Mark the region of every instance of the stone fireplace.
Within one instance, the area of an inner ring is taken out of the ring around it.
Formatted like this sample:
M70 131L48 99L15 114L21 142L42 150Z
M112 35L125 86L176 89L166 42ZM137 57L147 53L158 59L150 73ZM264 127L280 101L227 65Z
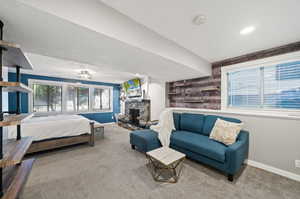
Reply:
M132 108L130 109L129 110L129 119L130 123L137 126L139 125L139 121L140 111L139 109Z
M125 101L125 114L121 116L120 116L118 120L120 125L124 127L135 128L133 127L143 128L147 127L151 119L150 110L150 100L144 99L129 99Z
M133 99L131 100L127 100L125 103L125 114L126 116L130 116L130 110L135 109L135 110L139 110L139 114L138 118L139 120L150 121L150 100L144 100L146 99L139 100Z

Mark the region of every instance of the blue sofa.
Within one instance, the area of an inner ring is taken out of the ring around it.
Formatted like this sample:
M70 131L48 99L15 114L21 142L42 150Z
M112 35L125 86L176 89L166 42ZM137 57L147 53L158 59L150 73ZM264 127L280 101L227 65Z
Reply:
M242 165L248 154L249 142L249 132L242 130L239 134L236 143L228 146L208 138L215 123L218 118L232 122L240 123L240 120L233 118L211 115L184 113L173 113L174 119L174 123L176 130L172 132L170 143L170 147L185 154L189 158L211 166L227 174L228 176L228 180L233 181L233 176L238 172ZM161 145L156 132L152 130L137 130L130 133L130 143L133 149L136 149L142 152L146 152L161 147Z

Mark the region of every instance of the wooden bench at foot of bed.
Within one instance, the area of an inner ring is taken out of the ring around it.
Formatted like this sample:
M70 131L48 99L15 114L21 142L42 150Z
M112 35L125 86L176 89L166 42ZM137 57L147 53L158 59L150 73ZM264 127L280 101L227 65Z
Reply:
M98 124L94 124L94 122L90 122L91 133L89 134L85 134L77 136L66 137L49 139L46 140L36 141L33 142L27 152L27 154L29 154L43 151L60 148L62 147L69 146L77 144L87 143L91 146L93 147L94 146L95 138L95 128L99 127L99 125Z

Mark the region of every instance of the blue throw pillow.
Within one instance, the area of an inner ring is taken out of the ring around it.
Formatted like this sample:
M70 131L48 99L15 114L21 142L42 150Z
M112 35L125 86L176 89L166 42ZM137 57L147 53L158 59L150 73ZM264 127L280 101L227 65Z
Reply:
M182 115L181 113L180 126L180 130L188 131L193 133L197 133L201 134L202 132L204 121L205 115L201 114L195 114L187 113L183 113Z
M241 123L242 122L238 119L227 117L218 116L214 115L206 115L205 117L205 121L203 127L202 133L205 135L209 136L214 126L217 119L219 118L226 121L231 122L237 123Z

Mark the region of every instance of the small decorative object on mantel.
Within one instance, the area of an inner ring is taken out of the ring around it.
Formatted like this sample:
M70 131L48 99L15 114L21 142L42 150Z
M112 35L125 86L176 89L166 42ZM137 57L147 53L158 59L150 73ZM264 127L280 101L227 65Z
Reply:
M146 99L146 92L144 88L143 90L143 95L142 93L143 99Z
M120 95L120 99L123 103L126 99L126 94L123 88L121 88Z

